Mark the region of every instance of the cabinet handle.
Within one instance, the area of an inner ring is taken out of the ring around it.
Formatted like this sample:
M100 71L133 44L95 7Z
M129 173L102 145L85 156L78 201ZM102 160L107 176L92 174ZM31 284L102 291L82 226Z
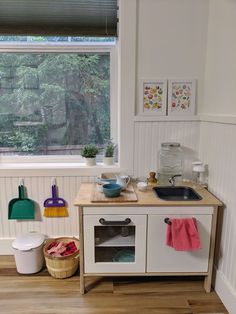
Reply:
M126 218L126 219L122 221L123 220L119 221L110 221L103 219L105 218L100 218L99 221L102 225L126 225L130 224L131 220L130 218Z

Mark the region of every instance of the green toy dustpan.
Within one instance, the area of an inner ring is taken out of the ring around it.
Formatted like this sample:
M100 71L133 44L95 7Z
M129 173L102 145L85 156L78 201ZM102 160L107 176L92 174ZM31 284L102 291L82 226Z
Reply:
M27 220L33 220L35 217L35 206L34 201L30 200L32 199L25 198L25 190L23 185L19 185L18 188L19 194L19 198L15 198L10 201L8 205L8 219Z

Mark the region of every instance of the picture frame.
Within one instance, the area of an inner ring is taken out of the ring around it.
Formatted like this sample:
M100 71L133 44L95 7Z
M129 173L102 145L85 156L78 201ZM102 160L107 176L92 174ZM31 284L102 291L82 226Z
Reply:
M184 78L182 79L172 79L168 80L168 109L167 111L169 116L178 115L194 115L196 111L196 79L188 79Z
M148 79L142 79L140 80L139 91L139 113L140 115L157 116L166 116L167 112L167 79L150 79L146 78Z

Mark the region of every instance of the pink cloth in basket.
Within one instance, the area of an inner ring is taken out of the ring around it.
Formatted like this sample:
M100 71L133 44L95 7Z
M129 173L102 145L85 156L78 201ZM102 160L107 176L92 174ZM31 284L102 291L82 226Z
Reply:
M77 248L74 241L72 241L68 243L59 242L53 241L49 246L47 250L47 254L57 257L66 256L70 255L76 252L77 250Z
M188 251L201 249L201 243L199 235L197 226L197 222L195 218L184 218L182 219L170 219L170 224L167 225L166 242L167 245L173 248L178 251Z

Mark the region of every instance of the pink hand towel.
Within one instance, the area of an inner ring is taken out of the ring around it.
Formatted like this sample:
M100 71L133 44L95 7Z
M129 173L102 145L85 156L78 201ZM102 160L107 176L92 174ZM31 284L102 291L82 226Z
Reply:
M171 219L170 222L171 224L167 224L166 244L171 247L178 251L184 251L197 250L201 248L201 244L197 226L197 222L195 218L185 218L183 219Z

